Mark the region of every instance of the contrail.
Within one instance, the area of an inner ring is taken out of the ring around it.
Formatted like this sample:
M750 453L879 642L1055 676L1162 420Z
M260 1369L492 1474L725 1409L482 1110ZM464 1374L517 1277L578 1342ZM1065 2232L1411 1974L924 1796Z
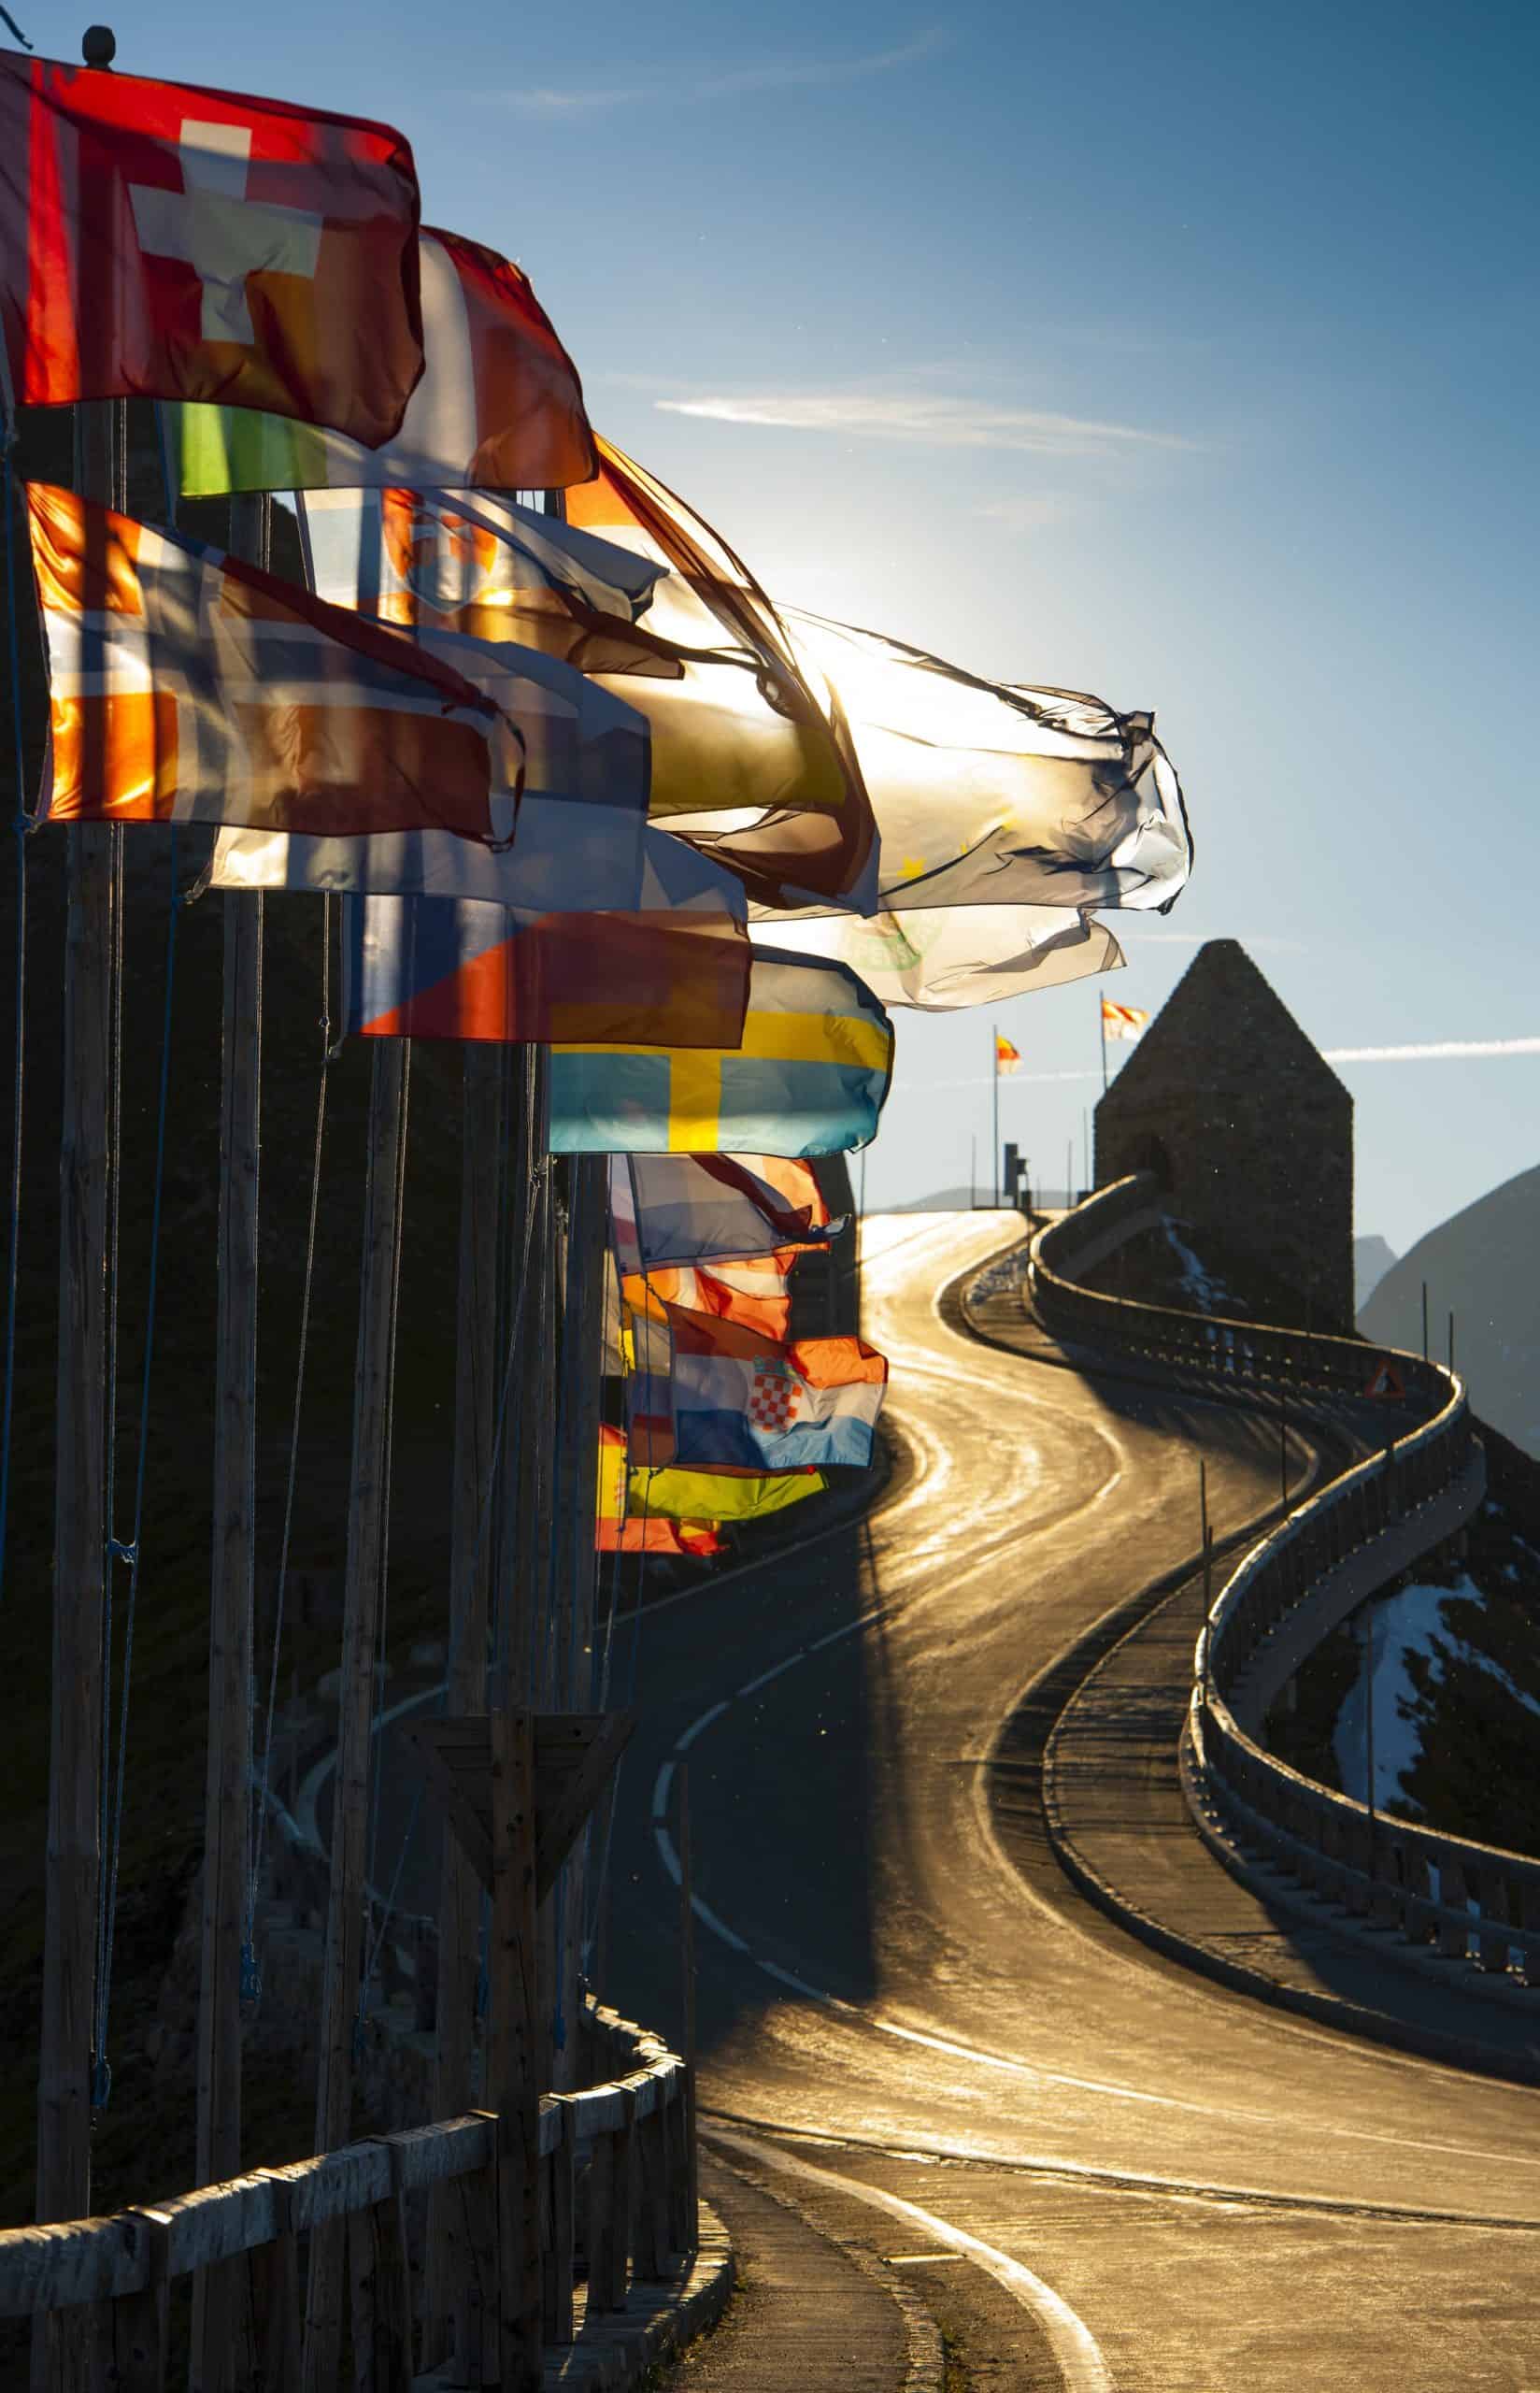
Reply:
M1351 1048L1321 1051L1325 1061L1338 1063L1489 1058L1540 1054L1540 1036L1490 1040L1454 1040L1401 1045ZM1100 1080L1099 1069L1033 1073L1021 1071L1003 1077L1003 1085L1030 1083L1070 1082ZM991 1083L987 1076L948 1082L949 1086L988 1087ZM933 1088L934 1083L908 1082L899 1080L894 1085Z
M1323 1051L1325 1060L1332 1062L1353 1062L1481 1058L1540 1053L1540 1036L1490 1040L1456 1040L1398 1046L1355 1048Z

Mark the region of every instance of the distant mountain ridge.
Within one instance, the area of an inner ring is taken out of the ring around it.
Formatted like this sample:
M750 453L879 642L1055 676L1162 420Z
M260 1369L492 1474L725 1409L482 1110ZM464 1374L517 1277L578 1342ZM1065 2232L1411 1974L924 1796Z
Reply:
M1429 1350L1441 1360L1447 1352L1448 1314L1455 1313L1455 1363L1468 1384L1474 1410L1532 1456L1540 1458L1540 1273L1535 1267L1540 1239L1540 1169L1539 1165L1506 1182L1432 1230L1385 1273L1359 1314L1359 1329L1368 1339L1419 1352L1422 1340L1422 1286L1428 1285Z
M1358 1236L1354 1241L1355 1311L1361 1312L1375 1289L1397 1260L1394 1251L1381 1235Z

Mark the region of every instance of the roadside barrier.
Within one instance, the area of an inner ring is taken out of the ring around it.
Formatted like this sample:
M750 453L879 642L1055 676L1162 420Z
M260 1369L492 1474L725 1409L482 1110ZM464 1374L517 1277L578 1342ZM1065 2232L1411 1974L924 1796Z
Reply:
M1108 1186L1033 1238L1025 1282L1039 1324L1064 1344L1145 1364L1200 1388L1298 1397L1301 1408L1367 1397L1377 1380L1402 1391L1385 1409L1387 1441L1296 1510L1251 1547L1212 1603L1194 1651L1194 1680L1181 1757L1184 1792L1198 1827L1232 1864L1239 1845L1345 1907L1351 1917L1524 1987L1540 1987L1540 1861L1419 1827L1316 1784L1267 1751L1259 1741L1268 1706L1311 1649L1387 1580L1460 1531L1485 1494L1485 1463L1461 1377L1422 1357L1376 1350L1352 1339L1179 1311L1083 1287L1075 1279L1161 1217L1155 1176L1143 1172Z
M498 2382L497 2116L475 2112L424 2128L360 2141L324 2156L241 2176L151 2208L0 2233L0 2317L95 2306L104 2382L163 2393L168 2382L169 2288L175 2280L219 2263L236 2263L244 2274L259 2382L272 2393L297 2393L301 2384L302 2308L299 2239L329 2220L348 2219L354 2382L391 2387L412 2381L412 2315L408 2199L438 2185L457 2187L462 2214L454 2307L477 2345L465 2381ZM538 2140L543 2336L549 2344L573 2342L575 2260L586 2263L588 2318L623 2310L629 2281L661 2281L697 2241L689 2146L692 2124L687 2065L658 2040L587 1998L578 2023L580 2062L610 2073L585 2090L540 2098Z

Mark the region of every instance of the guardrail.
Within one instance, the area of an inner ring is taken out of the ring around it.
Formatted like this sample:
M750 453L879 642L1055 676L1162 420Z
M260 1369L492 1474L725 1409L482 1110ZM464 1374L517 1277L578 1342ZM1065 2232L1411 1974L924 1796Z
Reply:
M464 2322L463 2383L499 2381L496 2115L476 2112L432 2126L362 2141L324 2156L207 2186L152 2208L0 2233L0 2317L95 2307L93 2383L164 2393L169 2369L169 2293L173 2281L221 2262L244 2266L257 2378L267 2393L301 2393L300 2238L329 2220L348 2220L354 2384L393 2388L412 2381L413 2338L407 2200L439 2185L461 2189L454 2313ZM659 2280L695 2242L691 2090L685 2063L660 2042L587 1998L578 2026L584 2067L613 2070L606 2083L540 2099L538 2133L543 2334L549 2343L573 2342L575 2258L586 2261L588 2317L622 2310L629 2278Z
M1475 1511L1485 1489L1484 1459L1460 1377L1423 1358L1399 1353L1384 1357L1354 1340L1183 1312L1077 1286L1071 1273L1088 1268L1160 1215L1155 1177L1144 1172L1107 1187L1032 1239L1026 1276L1034 1312L1052 1336L1212 1384L1298 1394L1303 1402L1363 1394L1379 1359L1390 1362L1420 1422L1339 1477L1256 1543L1213 1601L1198 1640L1183 1756L1183 1786L1199 1827L1209 1835L1208 1805L1229 1835L1360 1917L1524 1985L1540 1987L1540 1861L1424 1828L1315 1784L1265 1750L1254 1735L1272 1695L1314 1643L1388 1578L1455 1532ZM1399 1403L1386 1420L1407 1418Z

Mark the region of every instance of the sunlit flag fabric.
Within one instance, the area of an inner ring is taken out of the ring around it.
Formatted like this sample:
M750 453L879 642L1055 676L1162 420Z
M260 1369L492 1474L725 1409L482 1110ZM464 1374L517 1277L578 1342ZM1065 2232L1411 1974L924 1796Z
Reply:
M767 916L750 924L752 936L783 950L834 958L854 968L885 1006L945 1011L991 1003L1121 968L1126 959L1118 941L1100 920L1072 908L967 906L878 911L866 919L834 913L811 919Z
M844 1225L833 1222L811 1167L806 1162L760 1154L616 1155L610 1166L611 1216L620 1269L635 1273L670 1266L717 1262L774 1252L777 1248L824 1242Z
M626 1513L626 1443L623 1432L606 1425L601 1429L596 1549L600 1553L630 1553L705 1558L720 1552L722 1543L714 1524L706 1520L676 1519L661 1514Z
M264 838L233 835L219 842L213 870L215 885L458 897L549 912L588 909L632 910L677 900L647 896L649 870L657 886L663 854L673 885L688 875L698 891L711 867L664 833L649 834L649 743L646 720L570 667L532 650L490 646L468 638L424 631L416 635L416 648L465 676L518 728L522 778L518 787L500 778L491 798L500 852L474 853L464 842L433 835L395 838ZM732 878L719 871L712 876L712 889L730 894ZM372 621L337 609L337 619L362 625ZM408 635L379 626L381 637L406 642Z
M680 1465L777 1469L868 1464L888 1374L886 1359L855 1337L774 1341L722 1319L669 1308L673 1343L672 1397L675 1461Z
M707 825L719 860L740 871L753 893L773 907L831 901L869 912L877 896L877 841L872 811L841 701L818 665L789 637L779 612L741 558L683 500L600 435L598 477L568 494L569 520L671 569L649 609L647 628L686 655L743 661L776 720L763 724L743 695L705 666L635 700L653 707L659 784L680 814L744 810L743 824Z
M523 767L521 737L491 699L449 664L399 633L324 604L258 569L47 485L27 488L34 566L49 662L50 733L44 806L51 820L178 821L363 836L435 826L458 849L493 838L490 796L495 772L514 797Z
M1019 1069L1021 1059L1020 1052L1011 1040L1003 1034L996 1032L994 1039L996 1077L1011 1076Z
M785 608L781 618L810 669L820 667L842 699L881 838L880 895L883 905L899 910L980 904L1166 910L1190 874L1191 844L1178 780L1145 712L1119 713L1096 696L989 681L900 642Z
M425 228L420 240L421 334L426 367L393 437L374 448L250 412L260 402L170 411L165 427L173 487L186 496L250 490L399 485L550 488L583 480L594 472L594 453L578 373L521 270L491 249L442 230Z
M1104 996L1102 1000L1102 1023L1105 1039L1130 1041L1138 1040L1149 1020L1148 1010L1114 1003Z
M344 1028L354 1035L498 1040L558 1040L605 1047L644 1032L674 1049L721 1049L740 1037L749 997L752 953L743 924L723 908L535 913L472 901L375 896L349 900L344 915Z
M665 1323L673 1307L734 1322L773 1340L784 1340L790 1333L791 1277L797 1250L778 1249L767 1255L720 1260L711 1267L655 1267L644 1274L625 1274L621 1283L622 1297L634 1315L643 1313Z
M628 1475L627 1515L729 1523L768 1517L825 1490L827 1482L820 1470L811 1468L768 1473L743 1473L668 1467L653 1469L634 1468Z
M121 396L221 400L333 428L372 447L396 433L423 365L418 257L419 196L410 150L400 135L380 124L278 102L0 52L0 325L14 400L48 404Z
M665 566L528 506L491 493L392 487L375 490L298 491L294 499L310 585L324 597L408 627L420 625L496 641L514 631L510 610L519 610L518 638L528 638L525 619L545 616L550 627L535 644L559 656L581 643L596 619L631 625L645 613Z
M863 1144L874 1135L891 1074L892 1032L883 1009L846 967L758 950L754 953L748 1010L738 1048L684 1050L640 1042L601 1047L554 1046L551 1056L549 1147L552 1153L759 1153L798 1156L839 1152Z
M607 462L598 480L568 494L567 508L603 522L603 535L486 496L413 489L300 494L298 508L313 585L326 597L404 624L536 646L598 680L646 715L652 730L652 814L707 825L712 853L768 905L822 903L869 910L877 881L870 813L859 781L847 784L845 752L807 682L747 636L733 594L747 607L755 589L724 552L720 571L707 575L697 542L680 534L673 561L626 505L617 466ZM692 560L700 584L720 597L713 607L685 575ZM705 541L713 537L677 501L671 504ZM804 821L809 810L838 813L838 821Z

